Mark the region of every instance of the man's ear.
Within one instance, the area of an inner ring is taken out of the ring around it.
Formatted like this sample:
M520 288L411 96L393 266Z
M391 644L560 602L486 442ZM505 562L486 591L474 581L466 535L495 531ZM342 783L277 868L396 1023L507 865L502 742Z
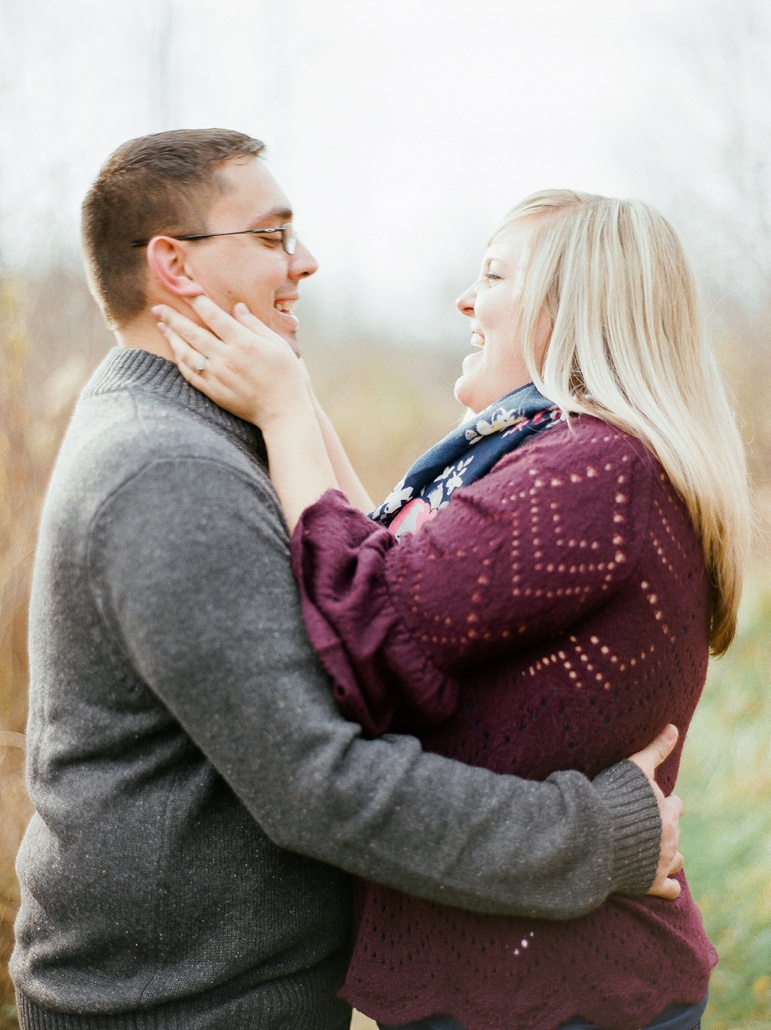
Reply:
M163 236L155 236L147 244L147 261L151 273L164 288L173 295L186 298L201 295L204 291L195 279L185 259L185 249L179 245L179 241Z

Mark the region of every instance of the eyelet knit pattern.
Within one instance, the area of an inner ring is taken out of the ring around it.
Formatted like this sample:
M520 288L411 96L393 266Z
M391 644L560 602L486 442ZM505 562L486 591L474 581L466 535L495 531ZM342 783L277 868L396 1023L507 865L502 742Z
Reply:
M373 735L392 729L416 732L425 749L501 772L539 779L569 767L591 776L643 746L670 720L681 729L677 750L660 769L659 781L666 794L673 788L685 735L704 683L708 657L708 586L700 548L683 505L659 465L640 442L593 418L582 417L547 434L501 460L485 478L457 492L448 507L399 544L331 492L305 513L293 539L293 558L311 639L333 679L336 699L343 712ZM551 1030L575 1014L614 1030L639 1028L672 1003L700 1001L716 958L683 876L683 892L676 902L613 896L598 909L568 923L483 916L418 900L374 884L362 885L357 940L343 995L357 1007L386 1023L404 1022L435 1013L450 1013L470 1030Z

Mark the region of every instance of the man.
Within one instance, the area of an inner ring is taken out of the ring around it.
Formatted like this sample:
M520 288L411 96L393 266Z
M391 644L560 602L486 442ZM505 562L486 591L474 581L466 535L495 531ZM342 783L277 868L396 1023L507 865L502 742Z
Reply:
M31 602L30 792L37 809L19 854L22 903L12 964L22 1027L75 1030L276 1028L322 1030L347 1026L350 1012L334 993L345 966L351 919L351 871L435 900L479 910L566 918L591 909L612 892L675 894L678 799L663 800L636 765L624 761L590 783L575 772L559 773L542 785L499 776L424 753L409 736L367 741L339 715L306 639L289 565L286 528L271 488L260 434L188 386L175 367L150 310L157 303L179 305L202 289L227 309L240 300L288 341L295 338L298 283L317 269L311 254L294 238L289 205L261 159L262 144L238 133L213 130L163 133L126 143L108 161L84 202L83 241L91 287L119 342L82 393L54 471L42 519ZM649 775L671 745L662 740L639 761Z

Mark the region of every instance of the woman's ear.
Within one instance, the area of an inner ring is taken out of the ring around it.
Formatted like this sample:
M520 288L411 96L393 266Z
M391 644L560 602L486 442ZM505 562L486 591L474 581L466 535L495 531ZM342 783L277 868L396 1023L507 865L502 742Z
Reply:
M164 236L155 236L147 244L147 261L151 274L172 295L186 298L201 295L204 291L195 279L185 259L186 255L185 248L180 246L180 241Z

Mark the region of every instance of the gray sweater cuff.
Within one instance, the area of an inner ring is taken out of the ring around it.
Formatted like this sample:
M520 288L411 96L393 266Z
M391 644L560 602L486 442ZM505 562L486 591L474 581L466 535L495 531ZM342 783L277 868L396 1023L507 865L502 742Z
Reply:
M638 766L630 761L623 761L600 773L592 782L610 815L613 847L612 882L614 892L632 896L644 895L654 882L659 859L662 828L658 804L646 776Z

